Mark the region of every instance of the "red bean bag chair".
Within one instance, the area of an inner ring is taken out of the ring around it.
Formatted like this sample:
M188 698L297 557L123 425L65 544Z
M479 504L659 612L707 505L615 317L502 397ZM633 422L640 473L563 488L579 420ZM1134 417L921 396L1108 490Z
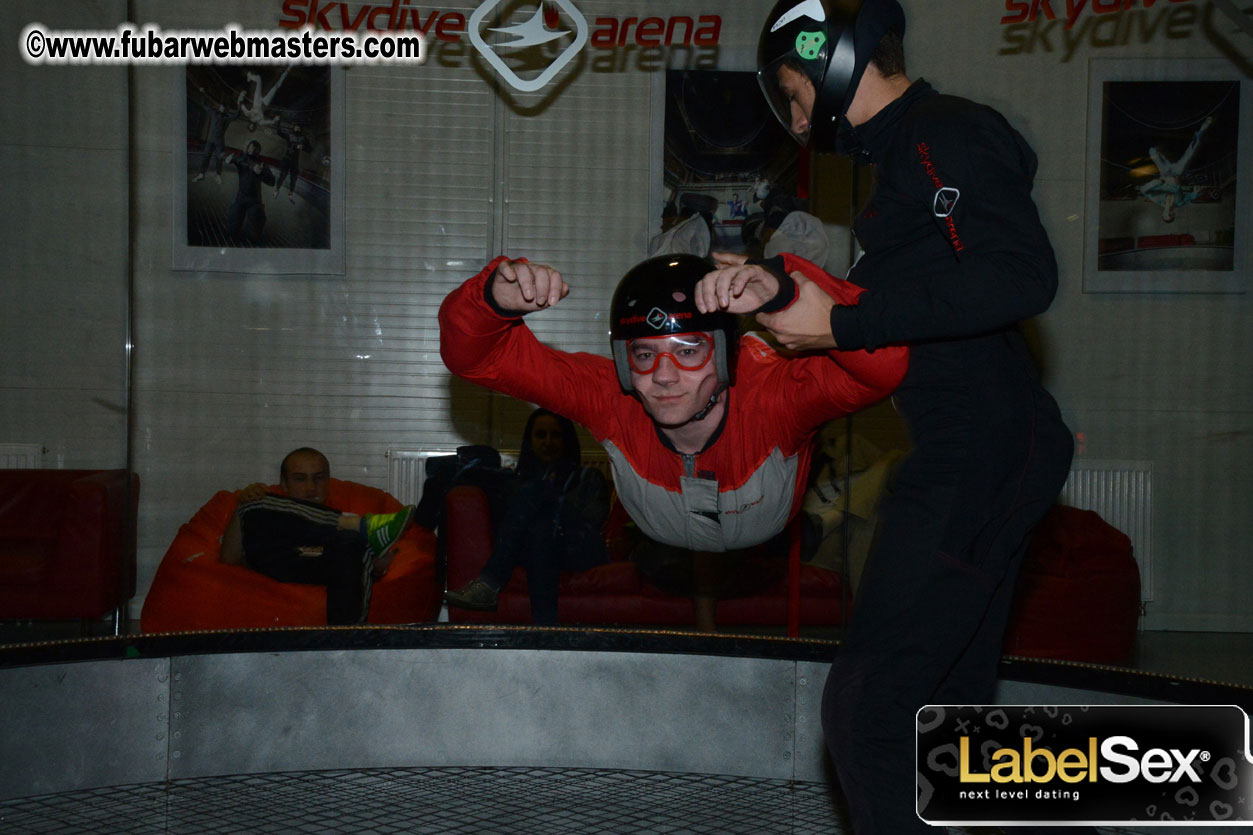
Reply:
M148 632L325 625L325 588L318 586L279 582L243 566L220 563L220 539L239 503L236 492L220 491L181 528L163 558L146 597L141 616L141 631ZM385 576L374 584L368 622L377 624L408 623L435 620L440 607L441 590L436 587L435 539L432 533L415 525L396 544L393 560ZM353 482L331 478L327 504L342 511L360 514L395 512L403 506L383 490Z
M1005 654L1031 657L1123 665L1132 659L1140 609L1140 577L1129 537L1103 520L1096 512L1056 504L1035 529L1016 587L1015 599L1003 647Z

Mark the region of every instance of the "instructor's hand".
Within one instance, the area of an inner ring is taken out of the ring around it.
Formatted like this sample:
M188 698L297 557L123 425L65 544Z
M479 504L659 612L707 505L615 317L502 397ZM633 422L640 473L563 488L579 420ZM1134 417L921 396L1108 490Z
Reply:
M503 261L492 276L490 292L497 306L502 309L527 313L555 305L568 294L569 288L558 271L548 266L517 261Z
M722 267L745 264L748 259L747 254L721 251L714 251L709 254L718 267Z
M831 331L830 313L835 302L821 287L796 270L789 274L796 281L798 294L795 302L784 310L774 313L761 313L756 315L756 321L772 333L783 346L791 350L831 349L837 347Z

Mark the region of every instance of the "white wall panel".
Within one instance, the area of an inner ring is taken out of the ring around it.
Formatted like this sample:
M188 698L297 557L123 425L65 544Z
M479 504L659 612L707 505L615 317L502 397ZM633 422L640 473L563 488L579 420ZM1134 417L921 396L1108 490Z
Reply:
M8 45L0 58L0 100L5 101L0 127L0 179L6 194L0 205L0 332L6 361L0 369L0 441L40 443L45 467L116 468L126 464L127 215L128 149L125 67L31 67L18 54L19 33L30 23L77 28L115 25L126 5L118 0L76 8L32 2L13 2L0 5L0 35Z

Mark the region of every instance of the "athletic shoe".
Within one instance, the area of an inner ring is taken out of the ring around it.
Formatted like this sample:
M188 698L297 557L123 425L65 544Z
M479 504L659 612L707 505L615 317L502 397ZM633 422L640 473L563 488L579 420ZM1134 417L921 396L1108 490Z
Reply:
M198 173L192 178L192 182L198 182L204 179L205 176L204 173Z
M220 185L223 181L222 182L222 177L220 173L216 174L215 174L217 182Z
M460 589L447 591L444 596L447 604L461 608L483 611L493 611L497 609L498 601L498 590L494 589L481 579L474 579Z
M294 196L294 194L289 192L289 201L293 204L297 203L296 202L296 198Z
M405 532L412 523L416 508L410 504L401 511L388 514L375 514L367 515L362 518L361 529L367 539L367 557L370 562L386 553Z

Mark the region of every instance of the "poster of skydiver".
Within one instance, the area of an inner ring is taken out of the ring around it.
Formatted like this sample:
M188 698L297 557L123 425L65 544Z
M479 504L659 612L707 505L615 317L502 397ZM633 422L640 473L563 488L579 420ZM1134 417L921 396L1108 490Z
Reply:
M342 108L337 109L336 69L329 66L267 65L191 65L181 70L178 114L181 145L175 167L175 267L274 272L340 272L342 260L332 253L342 235L342 189L335 166L342 142Z
M1253 265L1253 156L1249 131L1253 123L1253 84L1226 59L1102 58L1089 62L1082 213L1068 212L1068 220L1081 221L1084 238L1082 280L1084 293L1248 293Z
M1234 81L1116 81L1103 84L1098 269L1103 271L1182 270L1232 271L1234 264L1237 208L1241 83Z

